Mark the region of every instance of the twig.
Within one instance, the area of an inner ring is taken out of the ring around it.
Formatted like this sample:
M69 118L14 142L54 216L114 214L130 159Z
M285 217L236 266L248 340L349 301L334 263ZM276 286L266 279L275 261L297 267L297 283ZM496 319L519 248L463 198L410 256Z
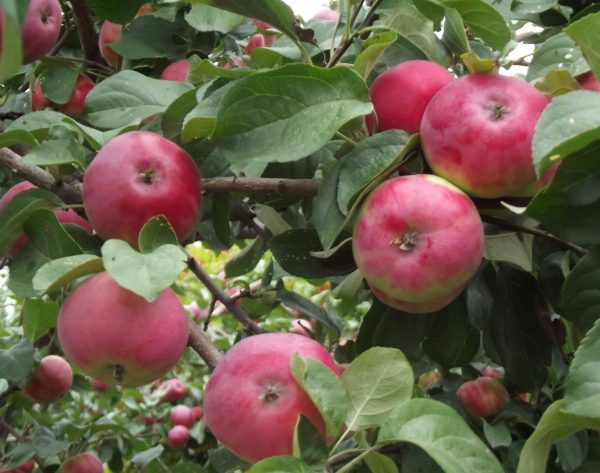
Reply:
M97 68L107 72L112 72L113 69L109 66L105 64L84 58L71 57L65 56L60 56L61 59L63 59L75 62L80 62L89 66Z
M202 180L202 187L204 192L211 193L244 192L252 194L276 194L290 196L304 196L311 197L316 195L319 189L319 183L311 179L258 178L231 177L216 177Z
M12 434L19 443L22 444L26 442L25 438L3 419L0 419L0 425L3 429ZM43 460L35 455L32 457L34 460L42 470L45 468Z
M101 59L98 42L98 35L96 32L92 13L86 1L84 0L71 0L74 16L82 46L85 58L92 61L99 62Z
M190 321L190 332L188 344L196 351L205 362L208 367L212 372L222 358L222 353L215 347L204 332L194 322Z
M0 113L0 120L14 120L24 115L23 113L17 112L2 112L4 113Z
M66 24L65 31L61 37L53 48L48 55L53 56L57 54L60 50L69 37L76 29L73 25Z

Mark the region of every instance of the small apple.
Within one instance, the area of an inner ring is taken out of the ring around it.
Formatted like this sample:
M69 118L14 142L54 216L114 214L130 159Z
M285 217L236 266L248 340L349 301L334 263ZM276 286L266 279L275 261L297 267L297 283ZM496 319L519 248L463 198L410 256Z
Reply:
M474 380L463 383L457 390L457 396L460 402L468 413L473 417L488 417L499 413L509 401L509 396L507 391L498 379L487 376L482 376Z
M178 81L187 81L190 67L188 59L182 59L172 63L164 69L159 79L165 80Z
M94 378L90 378L90 384L93 390L94 390L98 392L104 392L108 390L111 386L108 384L100 380Z
M193 416L194 416L194 420L197 421L203 418L203 411L202 407L198 406L195 406L191 408Z
M264 47L266 44L265 35L258 33L250 37L247 44L243 47L246 53L250 55L255 48Z
M539 189L532 161L532 141L536 123L548 103L548 98L534 87L523 80L494 73L472 73L458 79L449 84L433 97L426 109L421 124L421 142L426 159L434 173L448 180L474 197L493 198L505 196L530 196Z
M179 449L184 448L190 438L190 433L187 427L181 425L177 425L168 430L168 441L172 448Z
M170 420L172 424L177 425L182 425L186 427L191 428L195 421L194 412L193 414L192 409L185 405L177 405L172 408L170 412Z
M25 387L23 391L26 396L35 402L42 403L50 403L58 401L65 394L70 390L73 379L72 369L66 360L59 356L54 355L50 355L43 358L37 368L34 372L30 381Z
M600 92L600 83L592 71L587 72L576 77L576 79L582 89Z
M377 297L393 307L416 313L430 312L438 309L451 302L463 289L480 265L483 254L484 235L482 222L475 206L469 197L458 188L437 176L419 174L393 178L383 183L372 192L363 205L355 224L353 238L353 254L359 269Z
M80 74L76 82L76 84L69 101L64 104L56 104L56 107L60 112L71 115L79 115L83 108L87 95L94 86L94 82L86 75ZM31 96L32 110L35 111L42 110L48 107L52 104L42 91L40 80L36 80Z
M32 460L30 460L15 468L8 470L4 470L0 473L31 473L35 467L35 462Z
M252 18L251 21L258 27L265 30L272 28L273 27L269 24L260 20L259 20Z
M434 62L422 60L412 60L398 64L382 73L374 80L369 88L369 92L377 119L377 130L382 131L392 129L400 129L412 133L418 133L425 109L430 101L439 91L453 80L447 69ZM366 118L367 125L371 133L374 131L373 117L369 114Z
M313 17L311 18L318 19L328 21L337 21L339 17L339 12L328 7L324 7L320 9L313 15Z
M149 416L140 416L139 419L142 423L148 427L149 427L155 424L156 422L157 421L153 418Z
M63 462L57 472L58 473L104 473L104 468L102 463L98 457L91 453L85 452L86 453L81 453L70 458Z
M294 431L298 417L301 413L312 422L324 437L325 433L324 422L316 407L295 380L290 371L291 356L296 352L302 357L308 357L322 362L339 376L340 369L324 347L312 339L291 333L267 333L244 338L232 347L224 356L212 374L206 386L203 406L206 425L219 441L241 458L255 462L267 457L292 454Z
M190 156L180 146L157 134L145 131L131 131L118 136L104 145L85 172L83 180L83 203L90 222L102 239L121 238L137 249L138 234L145 223L153 217L163 215L168 219L180 241L190 235L194 229L200 212L201 189L198 168Z
M158 391L164 391L164 394L161 399L162 401L171 402L175 402L181 399L186 396L187 392L187 388L184 382L178 379L169 379L158 386Z
M57 328L59 342L67 358L84 373L112 385L119 384L129 388L146 384L162 376L176 364L186 348L189 335L188 318L174 291L167 287L154 301L150 302L117 284L105 271L91 276L65 298L59 314Z

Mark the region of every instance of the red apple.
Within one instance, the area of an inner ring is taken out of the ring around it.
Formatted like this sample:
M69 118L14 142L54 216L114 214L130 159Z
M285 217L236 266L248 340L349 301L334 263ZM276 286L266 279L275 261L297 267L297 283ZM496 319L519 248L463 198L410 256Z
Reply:
M0 473L31 473L35 467L35 464L33 460L29 460L23 464L18 467L8 470L4 470Z
M328 21L336 21L339 17L339 12L328 7L324 7L320 9L313 15L313 19L318 19Z
M203 418L203 411L202 407L198 406L195 406L191 408L193 416L194 416L194 420L197 421Z
M269 24L260 20L254 19L252 17L251 21L258 27L265 30L272 28L273 27Z
M372 83L369 89L371 99L377 119L377 129L381 131L392 129L401 129L413 134L418 132L423 114L432 97L453 80L448 70L434 62L422 60L414 60L401 63L380 74ZM373 116L368 115L365 120L371 133L374 129Z
M488 417L499 413L509 400L509 396L507 391L498 379L487 376L483 376L474 380L463 383L457 390L457 396L460 402L468 413L474 417Z
M582 89L600 92L600 83L592 71L587 72L576 77L577 81Z
M502 76L494 73L466 75L446 86L431 100L423 116L421 127L421 141L426 158L433 171L456 185L472 196L487 198L506 196L529 196L539 189L532 161L532 140L536 124L549 99L528 83L515 77Z
M85 101L87 95L94 86L94 82L87 76L83 74L80 74L76 82L76 84L69 101L64 104L57 104L56 107L62 113L73 115L79 115L83 108ZM31 96L32 110L34 111L43 110L52 104L47 97L43 94L40 81L36 80Z
M189 66L189 62L186 58L172 63L164 69L159 79L165 80L180 81L188 81Z
M161 391L165 391L165 392L161 399L162 401L171 402L175 402L179 400L184 397L187 393L187 388L184 382L178 379L169 379L159 385L158 390Z
M364 204L357 218L353 236L353 253L358 267L373 290L374 294L393 307L416 313L429 312L437 310L447 304L458 295L478 268L482 260L484 237L483 226L476 208L469 197L453 185L436 176L420 174L399 177L386 181L373 191Z
M105 271L90 277L79 286L64 300L59 315L57 329L59 342L67 358L84 373L112 385L116 384L131 387L147 384L163 375L176 364L186 347L189 334L188 320L184 310L175 293L168 287L152 303L117 284Z
M191 408L185 405L177 405L171 409L170 414L170 420L172 424L177 425L181 425L189 428L193 425L196 420Z
M246 53L250 55L252 54L252 52L255 48L264 47L266 44L265 35L259 33L259 34L252 35L248 41L247 45L243 47Z
M43 358L33 374L31 379L23 390L24 394L29 398L35 402L42 403L50 403L58 401L61 398L70 390L73 379L73 375L72 370L68 362L60 356L50 355Z
M111 140L101 149L85 172L83 182L83 203L90 222L102 239L121 238L137 249L138 234L144 224L153 217L163 215L169 220L179 240L185 239L194 230L200 211L200 176L194 161L181 147L157 134L144 131L133 131L121 135Z
M177 425L168 430L168 441L172 448L179 449L184 448L188 441L189 441L190 435L188 428L182 425Z
M104 468L102 463L98 457L91 453L82 453L72 457L63 462L57 472L58 473L104 473Z
M502 380L504 376L504 374L501 370L494 367L490 365L488 365L483 369L482 374L483 376L490 377L500 380Z
M90 382L92 389L99 392L103 392L107 391L110 387L110 385L100 380L94 378L90 378Z
M214 371L206 387L203 406L206 424L217 439L241 458L254 462L271 456L292 454L294 429L299 415L304 415L316 426L321 434L325 435L324 421L315 406L294 379L290 371L290 362L294 353L321 361L339 376L340 370L326 349L314 340L299 335L287 333L269 333L247 337L236 344L225 355Z

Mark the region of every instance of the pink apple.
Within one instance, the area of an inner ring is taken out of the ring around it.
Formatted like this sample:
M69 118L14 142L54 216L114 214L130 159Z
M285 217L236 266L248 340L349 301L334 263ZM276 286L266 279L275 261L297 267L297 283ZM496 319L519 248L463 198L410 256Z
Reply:
M110 387L110 385L100 380L94 378L90 378L90 384L93 390L97 391L98 392L103 392L107 391Z
M294 428L299 415L304 415L316 426L321 434L325 433L324 421L315 406L294 379L290 371L290 362L294 353L321 361L339 376L340 370L326 349L314 340L299 335L287 333L269 333L247 337L236 344L225 355L213 373L206 387L203 406L206 425L219 441L241 458L254 462L270 456L292 454Z
M328 21L336 21L339 17L339 12L328 7L324 7L320 9L313 15L313 19L318 19Z
M57 329L59 342L67 358L84 373L112 385L117 384L130 387L146 384L162 376L176 364L186 347L189 334L188 318L175 293L168 287L152 303L117 284L105 271L89 277L64 300L59 315Z
M420 174L393 178L385 182L374 190L363 205L356 221L353 237L353 254L358 267L376 295L386 303L402 310L418 313L435 311L447 304L459 294L478 268L482 260L484 237L483 226L476 208L469 197L453 185L436 176Z
M161 399L162 401L171 402L175 402L181 399L186 396L187 392L187 388L184 382L178 379L169 379L159 385L158 390L161 391L165 391Z
M82 74L77 78L76 84L69 101L64 104L57 104L56 107L60 112L71 115L79 115L83 108L87 95L94 86L94 82L87 76ZM31 95L32 109L34 111L43 110L52 104L47 97L43 94L40 81L38 80L34 83L34 87Z
M316 322L313 320L297 319L291 320L292 331L297 334L308 337L311 337L311 332L314 332L316 329Z
M251 19L252 22L258 27L265 30L272 28L273 27L269 24L260 20L255 19Z
M33 460L30 460L25 463L21 465L18 467L8 470L4 470L0 473L31 473L35 467L35 464Z
M419 60L413 60L401 63L389 69L381 74L374 80L369 89L371 99L377 119L377 130L382 131L392 129L401 129L413 134L418 132L423 114L432 97L453 80L448 70L434 62ZM369 129L372 133L374 129L373 117L369 115L366 120Z
M202 407L198 406L195 406L191 408L193 416L194 416L194 420L197 421L203 418L203 411Z
M502 380L504 376L504 372L490 365L487 365L482 372L482 375L487 377L491 377L500 380Z
M85 172L83 182L83 203L90 222L98 234L104 239L121 238L137 249L138 234L145 223L153 217L163 215L169 220L179 240L183 240L191 234L199 217L201 196L199 172L193 160L181 147L157 134L144 131L132 131L121 135L111 140L101 149Z
M187 81L189 72L189 62L186 58L172 63L164 69L159 79L165 80L178 81Z
M431 100L423 116L421 127L421 141L427 161L435 173L455 184L469 194L477 197L490 198L505 196L529 196L539 189L532 161L532 142L535 126L542 112L548 103L548 98L528 83L515 77L502 76L494 73L466 75L446 86Z
M582 89L600 92L600 83L592 71L587 72L576 77L577 81Z
M262 47L266 46L265 35L259 33L250 37L246 46L244 46L244 49L247 54L251 55L253 50L256 48Z
M63 462L57 472L58 473L104 473L104 468L102 463L98 457L91 453L82 453L72 457Z
M463 383L457 390L457 396L460 402L468 413L474 417L488 417L499 413L509 400L509 396L507 391L498 379L486 376L482 376L474 380Z
M170 412L170 420L172 424L177 425L182 425L189 428L193 425L196 419L195 418L191 408L185 405L177 405L172 408Z
M35 402L42 403L50 403L58 401L61 398L70 390L73 379L73 372L68 362L60 356L50 355L43 358L33 374L31 379L23 390L24 394L29 398Z
M168 441L172 448L179 449L184 448L190 438L190 433L187 427L181 425L177 425L168 430Z

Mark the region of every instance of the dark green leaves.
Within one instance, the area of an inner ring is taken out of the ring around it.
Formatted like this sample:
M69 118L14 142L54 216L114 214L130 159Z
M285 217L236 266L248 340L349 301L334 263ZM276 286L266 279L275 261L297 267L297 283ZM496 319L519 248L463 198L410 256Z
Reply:
M529 68L527 72L527 80L532 81L540 79L552 70L565 69L574 76L578 75L587 71L589 67L576 43L564 33L560 33L546 40L540 47L536 49Z
M582 259L581 259L568 276L563 286L562 295L562 305L565 317L573 321L582 332L587 332L594 324L597 319L600 318L600 247L596 246Z
M600 77L600 53L598 50L598 45L600 41L600 12L595 13L591 13L572 23L563 30L567 34L577 42L589 64L597 77Z
M33 361L34 348L30 340L22 339L7 350L0 350L0 377L18 385L23 386L27 380L31 372L33 365Z

